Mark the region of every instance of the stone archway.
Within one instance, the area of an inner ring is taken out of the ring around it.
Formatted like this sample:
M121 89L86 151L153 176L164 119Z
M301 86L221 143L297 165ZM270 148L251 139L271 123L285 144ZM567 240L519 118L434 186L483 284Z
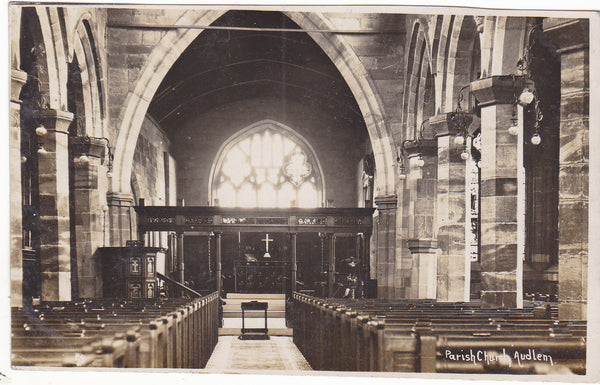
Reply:
M147 59L137 79L135 88L127 96L121 116L115 150L114 175L111 185L113 191L130 195L130 178L134 149L144 116L158 86L177 58L202 31L195 29L188 29L183 32L172 30L165 34ZM377 187L380 195L394 195L394 151L393 140L386 125L381 100L364 67L349 45L339 35L308 32L328 56L341 73L355 97L364 118L374 152L377 171ZM332 25L319 13L286 12L287 16L304 29L333 29ZM200 14L196 11L187 11L178 20L177 24L188 25L192 24L209 25L227 11L206 11Z

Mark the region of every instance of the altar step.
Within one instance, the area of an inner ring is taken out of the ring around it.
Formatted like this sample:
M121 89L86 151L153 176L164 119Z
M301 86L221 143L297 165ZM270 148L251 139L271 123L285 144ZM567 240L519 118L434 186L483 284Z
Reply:
M241 318L242 316L241 303L253 301L266 302L268 303L267 317L270 319L273 318L281 318L285 319L285 309L286 303L285 298L285 294L265 294L243 293L227 293L223 307L223 318ZM245 311L245 318L264 318L264 311Z

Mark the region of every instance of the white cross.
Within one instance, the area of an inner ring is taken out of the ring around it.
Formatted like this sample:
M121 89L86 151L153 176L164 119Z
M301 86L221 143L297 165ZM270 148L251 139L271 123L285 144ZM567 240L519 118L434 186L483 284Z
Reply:
M131 271L134 273L138 273L139 271L139 262L137 258L133 258L131 262Z
M273 240L274 239L269 239L269 235L267 232L265 239L260 240L263 241L264 241L266 245L266 251L268 254L269 248L269 242L272 242Z

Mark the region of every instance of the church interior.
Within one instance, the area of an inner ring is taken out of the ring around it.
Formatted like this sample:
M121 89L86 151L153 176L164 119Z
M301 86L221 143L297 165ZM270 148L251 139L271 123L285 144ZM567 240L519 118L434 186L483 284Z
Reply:
M588 284L590 23L588 18L537 14L523 16L472 9L450 9L438 14L353 8L295 9L14 3L10 5L10 268L11 358L13 367L80 367L323 370L328 371L547 374L586 374Z

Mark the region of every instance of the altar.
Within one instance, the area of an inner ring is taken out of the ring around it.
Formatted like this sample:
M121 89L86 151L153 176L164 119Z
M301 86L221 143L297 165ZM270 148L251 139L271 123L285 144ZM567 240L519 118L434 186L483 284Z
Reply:
M239 261L234 264L234 282L235 292L244 293L286 293L289 284L286 279L290 274L289 267L289 263L284 261Z

